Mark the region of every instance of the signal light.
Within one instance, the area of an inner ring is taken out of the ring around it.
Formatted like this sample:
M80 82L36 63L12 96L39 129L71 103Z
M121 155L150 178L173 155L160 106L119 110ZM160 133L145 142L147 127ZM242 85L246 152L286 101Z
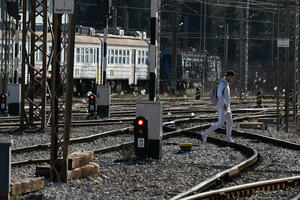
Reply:
M96 107L96 99L95 95L91 94L89 97L89 104L88 109L89 107L89 113L92 113L92 115L94 111L95 113Z
M141 116L140 116L136 118L134 122L134 139L135 153L137 157L143 158L147 157L148 149L148 121L145 117Z
M6 108L6 102L7 104L6 100L7 102L6 98L6 94L4 93L2 93L0 97L1 97L0 100L0 112L3 112L1 113L5 112Z
M138 120L138 125L141 126L145 123L144 122L143 120Z

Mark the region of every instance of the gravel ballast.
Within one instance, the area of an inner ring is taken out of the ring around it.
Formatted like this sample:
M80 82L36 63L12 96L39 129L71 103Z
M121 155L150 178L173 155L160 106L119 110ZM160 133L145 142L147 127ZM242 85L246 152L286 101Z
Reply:
M12 148L18 148L35 145L40 144L51 143L51 133L52 132L49 131L45 132L26 133L20 134L1 134L0 137L2 139L8 139L13 140L13 143ZM118 123L120 124L108 125L95 126L79 127L72 127L70 137L73 138L82 137L92 135L97 133L101 133L114 130L121 129L128 127L132 127L132 124L128 123Z
M218 147L210 143L205 144L197 139L193 139L185 137L179 137L164 140L163 151L163 157L161 161L151 159L145 160L135 160L134 155L133 147L129 150L121 150L114 152L103 154L98 154L94 156L94 161L100 165L100 173L94 177L84 178L69 181L66 185L61 183L57 184L46 182L46 188L38 192L33 195L42 194L45 199L157 199L162 198L167 199L190 188L212 176L241 162L246 159L242 154L228 147ZM193 146L191 152L182 152L179 146L173 143L188 143L198 144ZM94 184L92 180L98 180L100 184ZM12 199L19 199L16 196Z

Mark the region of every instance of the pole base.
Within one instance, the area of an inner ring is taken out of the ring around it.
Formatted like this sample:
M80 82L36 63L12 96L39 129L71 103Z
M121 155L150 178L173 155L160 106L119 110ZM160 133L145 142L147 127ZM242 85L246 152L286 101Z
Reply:
M97 108L97 113L100 118L109 117L110 117L110 114L109 105L98 105Z
M162 141L160 140L148 140L148 157L155 159L157 159L161 160L162 158Z

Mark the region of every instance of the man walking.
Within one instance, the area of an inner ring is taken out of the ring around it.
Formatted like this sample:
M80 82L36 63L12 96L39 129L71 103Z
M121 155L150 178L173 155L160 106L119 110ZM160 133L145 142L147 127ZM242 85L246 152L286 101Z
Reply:
M234 142L231 138L232 125L233 123L232 118L232 114L230 108L230 91L229 84L233 83L235 79L236 74L233 71L229 70L224 78L223 77L218 85L217 92L218 101L217 104L218 117L218 121L209 128L201 133L203 139L205 143L207 140L207 135L223 125L225 120L226 122L226 140L230 142Z

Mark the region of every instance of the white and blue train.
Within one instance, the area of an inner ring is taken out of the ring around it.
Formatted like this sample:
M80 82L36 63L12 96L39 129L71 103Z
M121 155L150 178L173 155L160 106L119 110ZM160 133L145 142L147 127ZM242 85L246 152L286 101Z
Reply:
M108 44L107 51L107 64L106 75L108 83L112 86L112 90L114 91L129 90L132 86L147 87L147 81L149 78L149 44L146 38L120 35L110 35L109 33L107 43ZM75 52L74 59L74 80L75 92L79 94L85 94L87 88L95 88L94 84L99 84L102 82L103 72L103 47L104 41L102 33L98 34L86 34L83 29L76 36Z
M146 34L135 31L131 36L118 33L120 35L108 34L107 47L107 62L106 77L108 82L111 86L113 92L127 91L135 88L148 90L149 78L149 39L146 38ZM93 28L78 26L76 30L74 56L74 94L78 96L85 96L89 90L95 92L96 85L102 83L103 71L103 58L104 40L103 33L96 33ZM208 81L213 81L220 76L221 59L216 56L206 56L207 65L204 69L203 65L203 56L196 52L179 52L177 58L177 68L175 76L171 74L171 52L161 52L160 74L161 92L170 91L170 81L175 78L178 89L184 89L201 87L202 77L207 76ZM35 67L38 72L42 67L42 52L36 50L35 55ZM50 54L52 47L52 38L49 32L48 34L48 54ZM51 75L51 65L48 72L48 79ZM21 53L19 57L19 66L21 62ZM19 47L21 52L21 40ZM61 58L63 63L64 57ZM19 74L21 74L20 67Z
M108 34L107 47L107 64L106 75L107 81L112 87L112 92L117 92L129 90L137 86L141 88L147 88L149 77L149 39L145 38L145 34L137 34L136 36L118 35ZM94 28L82 27L76 27L74 57L74 94L78 96L85 96L89 90L93 91L96 87L96 84L101 84L103 75L103 58L104 40L103 33L95 33ZM42 68L42 51L35 51L35 69L39 72ZM47 52L49 56L52 49L52 37L48 32L47 43L48 48ZM19 60L19 74L21 74L21 66L22 54L20 53ZM47 77L51 78L51 67L50 65ZM21 39L19 42L19 52L22 50ZM64 62L64 52L62 52L62 62ZM42 45L37 43L36 45Z

